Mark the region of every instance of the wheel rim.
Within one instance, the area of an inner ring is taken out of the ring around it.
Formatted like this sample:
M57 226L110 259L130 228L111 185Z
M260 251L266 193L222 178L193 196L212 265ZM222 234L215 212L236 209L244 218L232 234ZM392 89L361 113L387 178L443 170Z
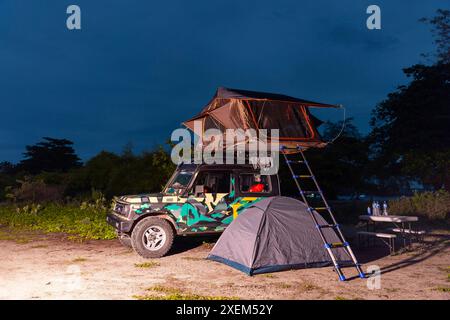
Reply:
M154 251L161 249L164 245L166 241L167 238L166 233L161 227L157 226L150 226L150 227L146 229L143 235L143 243L147 250Z

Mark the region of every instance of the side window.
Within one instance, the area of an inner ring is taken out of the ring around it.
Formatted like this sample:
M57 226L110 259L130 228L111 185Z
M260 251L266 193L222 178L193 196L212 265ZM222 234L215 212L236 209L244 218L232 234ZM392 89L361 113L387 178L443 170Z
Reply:
M269 176L265 175L253 174L242 174L239 176L240 186L240 191L243 193L270 193L272 190L271 182Z
M220 172L212 174L212 175L216 181L215 180L216 188L216 192L219 193L229 193L230 191L230 172Z
M230 193L230 172L214 171L201 171L198 175L193 185L192 191L196 189L194 187L202 185L205 193Z

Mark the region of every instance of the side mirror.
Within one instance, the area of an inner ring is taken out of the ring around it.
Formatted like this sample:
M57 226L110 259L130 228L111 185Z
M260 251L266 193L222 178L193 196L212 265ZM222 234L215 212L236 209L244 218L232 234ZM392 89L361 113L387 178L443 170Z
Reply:
M204 194L204 185L196 185L194 191L194 195L197 197Z

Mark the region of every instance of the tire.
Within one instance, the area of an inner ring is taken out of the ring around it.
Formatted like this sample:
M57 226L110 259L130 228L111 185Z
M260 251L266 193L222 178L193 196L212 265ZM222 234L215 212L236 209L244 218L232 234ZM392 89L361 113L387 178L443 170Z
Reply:
M131 248L132 248L131 238L129 234L123 233L117 233L118 239L121 244L126 247Z
M131 243L134 251L144 258L159 258L164 256L172 248L174 237L174 231L170 223L163 218L155 217L147 217L137 223L131 235Z

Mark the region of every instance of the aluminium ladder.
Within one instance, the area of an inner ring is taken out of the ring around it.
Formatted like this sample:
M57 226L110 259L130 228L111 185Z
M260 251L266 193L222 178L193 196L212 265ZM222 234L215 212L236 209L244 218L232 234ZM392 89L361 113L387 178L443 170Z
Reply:
M343 234L329 206L308 163L301 147L293 148L287 148L283 146L279 149L284 157L286 163L289 169L295 183L304 202L308 207L308 211L312 218L324 244L324 246L332 261L335 270L339 276L339 280L343 281L347 280L341 269L345 266L339 264L334 254L333 249L342 248L346 251L351 258L353 267L357 269L360 278L365 278L365 275L352 250L349 244L345 239ZM341 242L329 243L326 238L323 232L323 228L333 228ZM320 225L313 211L320 211L329 214L332 223ZM320 200L324 205L320 207L313 207L309 204L306 195L310 194L316 194L320 195ZM304 191L300 183L299 179L312 179L312 181L316 190L312 190ZM303 164L307 170L307 174L296 174L293 168L293 164ZM301 160L292 160L288 158L288 153L284 152L289 150L294 150L295 153L300 153L301 157Z

